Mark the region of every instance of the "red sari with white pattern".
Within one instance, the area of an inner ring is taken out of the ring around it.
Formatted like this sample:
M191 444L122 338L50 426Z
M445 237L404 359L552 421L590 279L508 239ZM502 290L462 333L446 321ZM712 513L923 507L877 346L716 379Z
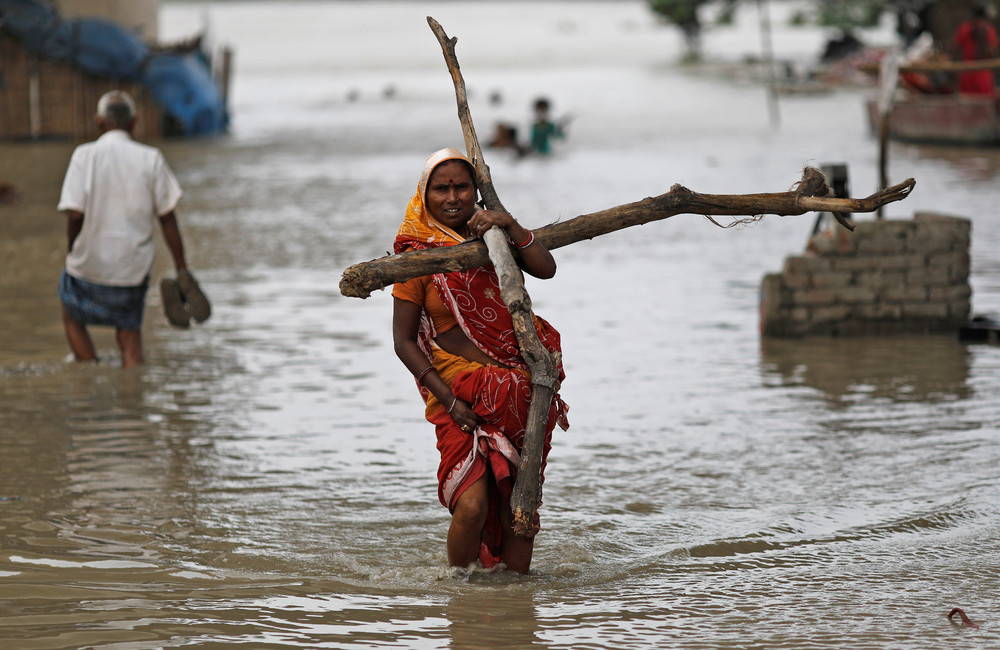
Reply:
M482 536L479 559L483 567L490 568L498 563L502 533L498 509L509 502L519 464L532 388L529 369L521 356L509 311L500 297L499 279L492 264L464 271L435 274L431 279L444 304L453 315L462 331L487 355L502 365L483 365L446 352L434 344L434 324L424 309L417 341L454 395L468 403L485 422L473 432L462 431L442 404L426 389L417 383L426 404L426 419L435 425L441 461L438 470L439 500L452 511L461 493L490 470L493 480L489 485L489 512ZM462 241L457 234L427 216L418 192L412 199L394 244L394 252L454 245ZM543 456L543 473L555 424L568 429L567 406L556 392L549 412ZM542 318L533 316L539 339L550 352L561 355L559 333ZM560 383L564 376L560 362ZM539 528L536 511L535 532Z

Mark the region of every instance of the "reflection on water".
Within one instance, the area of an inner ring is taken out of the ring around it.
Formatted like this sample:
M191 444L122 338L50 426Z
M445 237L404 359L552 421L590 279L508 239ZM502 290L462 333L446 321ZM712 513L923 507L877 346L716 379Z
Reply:
M769 374L777 373L782 384L810 386L826 394L832 406L851 404L859 399L886 398L895 401L928 402L944 402L967 398L973 393L968 381L970 369L968 347L958 342L957 337L919 337L902 339L860 338L761 339L761 352L765 371Z
M531 40L520 4L281 3L165 3L165 25L194 19L210 5L220 33L238 36L234 134L218 140L161 143L186 192L179 213L191 263L215 305L211 321L181 332L165 325L154 281L143 331L148 364L121 372L110 331L95 331L101 366L68 365L55 289L65 250L64 221L53 211L71 143L0 144L0 178L16 183L24 198L0 212L0 640L2 647L150 648L171 646L496 648L549 647L941 647L963 642L990 648L1000 641L987 622L1000 606L995 584L1000 451L1000 349L941 338L759 340L757 318L759 279L805 247L812 218L767 219L747 229L719 230L698 216L680 216L558 250L558 277L528 284L535 305L562 333L573 427L554 439L531 575L453 571L446 566L447 511L436 502L434 441L412 381L390 349L388 292L360 301L338 295L342 268L385 253L426 153L459 140L452 89L424 20L429 9L460 41L464 72L474 88L499 88L510 101L497 108L473 91L472 111L484 121L523 114L542 91L578 115L566 145L552 160L489 158L503 200L529 228L667 191L675 181L702 192L782 191L798 178L803 164L847 161L857 195L874 186L874 152L856 90L783 100L781 130L770 129L764 92L665 65L663 39L643 3L564 4L532 2L530 28L549 35L556 62L528 48L522 61L498 56L511 43L464 37L480 30ZM960 153L893 146L890 175L919 181L898 215L924 210L966 215L973 221L973 312L1000 310L1000 221L995 220L997 152ZM371 24L357 71L331 64L362 49L329 34ZM944 616L957 605L983 624L980 630L955 629ZM391 99L369 91L391 84L399 90ZM162 250L153 279L169 271ZM361 101L343 99L357 85Z
M533 647L542 640L538 637L539 625L531 593L521 589L498 588L486 591L472 592L454 596L449 599L445 609L449 626L451 647L473 650L488 650L492 648L518 648ZM488 629L490 634L483 634Z

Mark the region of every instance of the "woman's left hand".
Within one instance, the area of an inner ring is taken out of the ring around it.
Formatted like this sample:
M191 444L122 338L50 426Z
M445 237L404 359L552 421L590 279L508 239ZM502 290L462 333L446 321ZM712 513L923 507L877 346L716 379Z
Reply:
M451 416L463 431L470 433L476 429L484 420L473 411L470 404L458 398L455 403Z
M490 228L497 226L504 230L510 245L518 249L516 254L519 258L519 266L533 276L544 279L550 278L554 276L556 268L555 262L547 248L535 239L532 233L519 224L511 215L505 212L489 210L480 210L470 217L467 223L472 236L481 238Z
M494 226L498 226L507 233L510 238L510 229L515 227L521 230L523 230L513 217L509 214L505 212L490 210L478 210L469 220L468 225L473 235L481 238L488 230Z

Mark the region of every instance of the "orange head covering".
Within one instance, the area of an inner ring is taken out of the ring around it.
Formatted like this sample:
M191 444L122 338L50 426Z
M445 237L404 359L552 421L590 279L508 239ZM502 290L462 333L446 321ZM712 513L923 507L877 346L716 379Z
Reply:
M397 253L410 247L407 242L417 241L438 246L460 243L465 240L453 230L434 219L425 206L427 184L434 169L441 164L450 160L460 160L472 166L467 156L457 149L448 147L435 152L428 157L424 164L416 193L411 199L406 209L403 221L397 234L396 243Z

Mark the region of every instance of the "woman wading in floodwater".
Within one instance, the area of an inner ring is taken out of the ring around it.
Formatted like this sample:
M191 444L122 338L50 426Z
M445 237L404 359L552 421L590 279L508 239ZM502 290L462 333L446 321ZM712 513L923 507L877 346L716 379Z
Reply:
M453 513L446 544L451 566L466 567L478 560L485 569L502 563L509 569L524 573L530 569L534 533L526 537L514 535L509 503L526 426L532 386L527 366L521 356L509 312L500 297L499 280L491 264L469 270L435 274L394 285L393 337L396 353L415 378L426 405L426 419L435 425L441 460L438 471L439 499ZM552 278L557 267L551 253L509 214L478 208L474 169L464 154L454 149L442 149L427 158L416 193L408 205L394 244L394 252L454 245L487 232L493 225L504 229L523 270L537 278ZM568 429L567 408L556 393L549 411L543 457L543 470L555 424ZM539 339L551 353L560 352L560 334L541 318L533 316Z

